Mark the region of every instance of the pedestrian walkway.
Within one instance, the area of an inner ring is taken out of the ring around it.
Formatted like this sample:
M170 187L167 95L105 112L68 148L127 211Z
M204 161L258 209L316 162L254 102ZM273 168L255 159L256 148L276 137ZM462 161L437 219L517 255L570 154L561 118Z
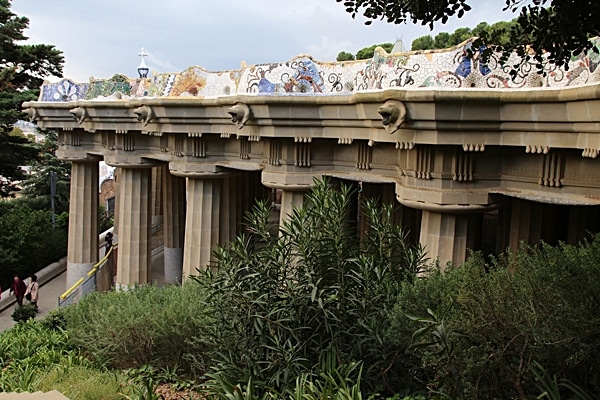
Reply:
M40 286L39 293L40 295L38 303L40 310L38 314L38 318L42 318L46 316L49 311L58 307L58 297L65 292L66 280L66 272L62 273L48 282ZM8 328L12 327L16 322L12 320L11 316L16 306L16 302L4 310L0 314L0 331L3 331ZM7 295L6 291L3 295Z
M52 310L58 308L58 297L66 291L66 271L41 285L40 284L38 305L40 310L36 318L43 318ZM162 247L160 250L153 253L152 260L152 272L153 280L159 285L163 285L164 269L164 263ZM11 327L16 323L11 316L16 306L16 302L0 312L0 332ZM1 296L8 296L8 291L5 291Z

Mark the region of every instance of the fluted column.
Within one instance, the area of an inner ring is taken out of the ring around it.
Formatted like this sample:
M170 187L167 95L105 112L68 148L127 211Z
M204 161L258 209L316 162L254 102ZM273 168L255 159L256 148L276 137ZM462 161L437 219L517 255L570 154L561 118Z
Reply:
M423 210L421 224L420 241L431 258L438 258L440 265L443 266L450 262L459 265L465 261L468 241L468 215L444 213Z
M98 260L99 251L98 228L99 177L99 166L98 161L72 161L71 177L68 244L67 269L66 285L68 289L81 278L86 276L89 271Z
M119 193L122 191L120 186L120 182L121 182L119 178L121 174L122 169L120 167L116 167L114 176L115 178L115 203L114 216L113 239L113 243L118 243L118 238L119 216L120 214L119 210L120 202L119 197L120 199Z
M151 183L152 175L151 168L120 168L119 185L119 254L116 283L117 288L126 288L131 285L151 282L151 194Z
M163 206L164 216L163 220L164 236L164 278L166 283L181 283L182 279L183 261L183 253L185 229L186 199L186 178L175 176L166 171L162 174L163 184Z
M187 181L187 203L183 265L183 278L184 282L190 275L197 275L197 269L206 269L212 258L212 253L220 238L220 214L222 181L221 177L207 177L197 178L189 177Z
M163 176L167 173L168 163L163 165L157 166L152 168L152 213L152 224L156 225L162 223L163 217L163 184Z
M241 181L239 175L235 174L222 179L222 189L220 211L221 211L220 220L220 243L225 243L233 239L238 234L237 229L239 221L238 218L240 206L239 203L242 197L240 185Z
M540 241L542 236L543 209L542 205L533 203L529 201L518 199L513 199L511 207L511 219L509 245L511 250L516 251L521 241L531 244L534 244Z
M293 191L282 189L281 204L279 222L279 226L281 227L285 221L289 219L293 212L293 208L303 205L304 201L304 197L305 191Z

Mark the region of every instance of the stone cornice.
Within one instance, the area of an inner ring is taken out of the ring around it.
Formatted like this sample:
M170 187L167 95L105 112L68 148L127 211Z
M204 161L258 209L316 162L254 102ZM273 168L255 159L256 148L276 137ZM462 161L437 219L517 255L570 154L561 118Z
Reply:
M458 90L405 90L399 89L357 93L345 96L234 96L210 99L184 98L163 98L100 100L83 100L71 102L27 102L24 107L41 128L82 129L89 132L110 131L121 133L137 131L158 135L187 133L196 137L204 133L251 138L254 142L267 137L298 137L335 139L340 143L351 143L355 140L368 140L370 145L381 142L402 144L402 148L423 144L456 145L482 149L489 145L520 146L527 148L578 148L591 158L600 147L595 139L600 131L600 114L596 111L600 103L600 84L572 88L492 91L463 89ZM406 116L401 126L394 130L386 129L382 120L381 107L391 101L399 102L406 107ZM249 114L243 123L232 121L231 109L237 105L245 106Z

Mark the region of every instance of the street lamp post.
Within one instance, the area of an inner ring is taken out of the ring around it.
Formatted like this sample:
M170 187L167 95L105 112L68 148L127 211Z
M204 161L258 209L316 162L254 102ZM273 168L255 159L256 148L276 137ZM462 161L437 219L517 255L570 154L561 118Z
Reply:
M57 175L55 171L51 171L50 174L50 188L51 194L50 192L51 210L52 226L54 230L55 228L55 201L56 189Z

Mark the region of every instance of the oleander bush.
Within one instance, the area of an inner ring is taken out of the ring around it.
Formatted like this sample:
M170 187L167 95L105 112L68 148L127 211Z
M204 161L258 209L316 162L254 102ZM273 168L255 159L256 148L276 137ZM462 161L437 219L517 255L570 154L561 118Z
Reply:
M407 245L402 229L393 223L394 210L375 201L364 202L368 228L360 240L349 216L355 191L343 185L334 188L328 181L318 181L305 199L304 205L296 209L278 233L271 224L271 207L265 203L259 203L248 216L248 232L215 252L216 263L195 279L206 288L208 311L215 321L201 333L203 340L209 339L216 349L213 369L210 375L214 381L239 383L254 382L253 394L261 396L273 390L283 393L295 386L297 378L318 370L321 354L334 351L339 364L346 365L362 363L362 385L366 391L391 391L410 379L397 366L404 358L403 350L386 340L384 335L390 324L390 316L403 282L413 280L426 262L422 248Z

